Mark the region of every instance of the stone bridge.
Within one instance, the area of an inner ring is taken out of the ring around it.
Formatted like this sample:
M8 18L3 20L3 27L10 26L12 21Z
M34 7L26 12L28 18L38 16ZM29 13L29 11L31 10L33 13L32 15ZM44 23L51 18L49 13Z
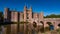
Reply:
M44 21L44 27L48 26L48 24L46 23L51 22L52 24L53 26L54 24L54 28L57 29L58 28L58 24L60 24L60 18L44 18L43 23Z

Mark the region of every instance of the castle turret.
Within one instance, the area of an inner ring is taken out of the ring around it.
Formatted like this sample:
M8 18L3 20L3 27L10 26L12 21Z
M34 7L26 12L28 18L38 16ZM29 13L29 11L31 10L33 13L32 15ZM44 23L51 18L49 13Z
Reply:
M28 7L24 6L24 21L26 21L26 14L27 8Z
M32 6L30 6L30 11L32 11Z
M7 20L8 16L9 8L4 8L4 18L6 18Z
M40 12L39 17L39 21L43 21L43 12Z
M9 8L4 8L4 22L8 22L9 20Z
M28 10L27 9L26 5L25 7L24 5L24 11Z
M32 17L32 7L30 5L30 15L29 16L31 21Z

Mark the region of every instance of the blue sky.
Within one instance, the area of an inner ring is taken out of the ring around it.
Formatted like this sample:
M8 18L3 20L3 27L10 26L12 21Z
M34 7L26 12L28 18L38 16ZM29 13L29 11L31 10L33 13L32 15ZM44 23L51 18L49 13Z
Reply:
M16 9L18 11L23 11L24 9L24 8L25 2L29 10L30 6L32 6L33 12L35 12L40 13L41 11L44 12L44 16L51 14L60 14L60 0L0 0L0 11L3 11L4 13L4 8L7 7L11 9L9 10L13 10Z

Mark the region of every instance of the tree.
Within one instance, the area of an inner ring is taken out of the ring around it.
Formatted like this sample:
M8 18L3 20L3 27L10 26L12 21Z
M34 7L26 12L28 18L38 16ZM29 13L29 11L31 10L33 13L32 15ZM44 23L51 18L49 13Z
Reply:
M43 17L45 18L60 18L60 14L58 15L53 14L49 15Z

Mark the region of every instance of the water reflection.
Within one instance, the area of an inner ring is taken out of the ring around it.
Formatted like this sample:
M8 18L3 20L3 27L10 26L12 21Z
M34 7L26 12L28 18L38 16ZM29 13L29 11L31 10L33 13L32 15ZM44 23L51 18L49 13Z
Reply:
M9 32L12 34L12 33L15 33L15 34L18 33L18 34L25 34L24 32L24 25L21 24L19 25L19 32L18 32L18 28L17 28L18 27L17 24L5 25L0 27L1 30L0 30L0 34L7 34ZM35 28L33 28L33 25L29 24L29 25L26 25L26 31L25 32L26 32L26 34L37 34L37 31L35 30ZM12 32L9 31L12 30ZM14 27L12 27L13 25ZM13 31L15 31L13 32ZM9 27L10 27L10 28ZM15 29L14 29L15 28ZM8 31L7 31L8 30Z
M4 30L4 26L0 26L0 34L3 34Z

